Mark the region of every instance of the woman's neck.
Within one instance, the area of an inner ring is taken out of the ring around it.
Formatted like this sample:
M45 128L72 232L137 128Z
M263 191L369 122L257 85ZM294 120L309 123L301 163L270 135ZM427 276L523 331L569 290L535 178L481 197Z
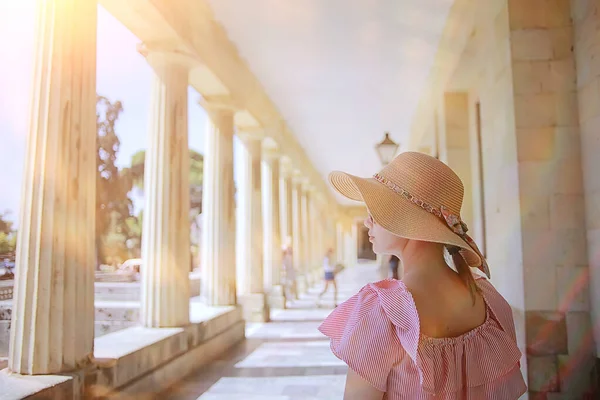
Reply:
M443 252L444 244L413 240L409 240L400 254L396 254L402 262L404 274L404 278L412 279L429 278L448 273L449 269L444 259Z

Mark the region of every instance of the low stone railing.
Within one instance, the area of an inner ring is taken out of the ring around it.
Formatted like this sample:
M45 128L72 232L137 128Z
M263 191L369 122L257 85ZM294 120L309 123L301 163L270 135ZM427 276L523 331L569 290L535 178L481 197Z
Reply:
M14 280L0 280L0 301L5 300L9 300L13 298L13 294Z
M95 339L93 363L81 370L62 375L39 375L29 376L12 374L7 370L0 371L0 398L8 400L27 399L94 399L149 398L171 386L193 371L208 363L245 338L245 322L242 318L242 311L240 307L208 307L203 305L196 299L191 299L190 304L190 324L180 328L153 328L133 327L118 331Z

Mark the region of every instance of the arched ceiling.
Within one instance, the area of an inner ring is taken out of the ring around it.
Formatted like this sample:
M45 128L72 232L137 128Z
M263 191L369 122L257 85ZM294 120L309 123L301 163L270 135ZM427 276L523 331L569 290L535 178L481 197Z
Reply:
M228 35L288 124L320 173L326 177L331 170L337 169L368 177L381 167L373 145L383 139L384 132L388 130L395 141L406 145L410 123L429 72L452 1L448 0L325 0L286 1L282 0L209 0L218 22L222 24Z

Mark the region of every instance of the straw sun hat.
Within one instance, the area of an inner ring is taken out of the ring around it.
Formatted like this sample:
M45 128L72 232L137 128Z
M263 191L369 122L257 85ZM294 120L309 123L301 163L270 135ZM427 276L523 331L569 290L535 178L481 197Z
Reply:
M339 193L352 200L364 202L374 221L388 231L403 238L440 243L461 248L460 253L469 266L478 268L489 277L490 273L486 261L474 242L467 234L467 225L461 221L460 214L464 192L464 187L459 177L445 164L433 157L418 152L406 152L400 154L377 174L370 178L362 178L338 171L332 172L329 176L330 182Z

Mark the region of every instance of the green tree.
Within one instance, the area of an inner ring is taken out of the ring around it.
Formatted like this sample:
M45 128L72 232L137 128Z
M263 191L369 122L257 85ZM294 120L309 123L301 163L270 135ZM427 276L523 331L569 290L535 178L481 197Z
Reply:
M194 218L202 212L202 194L203 172L203 155L189 148L190 166L190 205L192 216ZM145 150L141 150L133 155L131 161L131 165L126 173L129 175L133 186L143 191L144 182Z
M190 212L189 214L190 222L198 231L197 217L202 211L202 195L203 173L203 155L189 148L189 155L190 173L189 171L190 184L189 188L190 194ZM144 186L145 150L141 150L133 155L131 161L131 165L126 172L129 176L134 187L143 192ZM139 229L139 236L131 234L131 241L141 244L142 211L140 215L130 220L130 227L135 231L134 226ZM193 257L197 252L198 245L196 237L191 237L193 252ZM138 246L135 250L139 250Z
M13 230L13 222L9 220L9 216L13 213L9 210L4 211L6 212L0 213L0 232L2 232L8 235L9 234L14 231Z
M16 250L16 233L13 229L13 222L9 220L9 216L13 213L11 211L7 210L0 214L0 255L11 253L14 253Z
M97 163L98 169L97 176L96 217L96 239L99 262L104 262L109 258L122 257L122 249L114 250L117 248L116 241L128 236L128 228L125 221L130 217L133 206L129 193L132 187L132 181L130 175L125 171L119 170L116 164L117 155L120 147L120 142L115 130L116 123L123 109L121 102L117 101L113 103L105 97L97 96ZM110 235L111 246L107 246L107 239Z

